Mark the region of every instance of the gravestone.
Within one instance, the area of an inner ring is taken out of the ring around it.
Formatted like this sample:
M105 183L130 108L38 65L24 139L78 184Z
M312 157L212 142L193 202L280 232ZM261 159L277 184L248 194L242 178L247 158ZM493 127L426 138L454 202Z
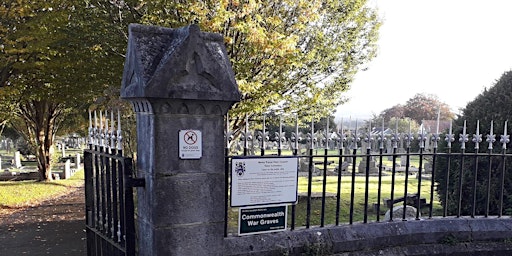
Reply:
M344 154L345 156L344 160L345 162L350 164L351 162L352 164L352 158L349 156L352 154L350 149L347 146L344 150Z
M63 179L69 179L71 176L72 175L71 170L71 160L69 159L67 159L64 165Z
M75 162L76 168L80 168L81 164L81 157L79 153L77 153L76 156L76 160Z
M66 157L65 146L65 144L61 143L60 146L62 152L62 156L63 158Z
M14 167L16 168L20 168L22 167L21 162L21 156L19 151L16 151L14 155Z
M405 219L408 220L412 220L416 218L417 210L415 207L407 205L405 209ZM393 214L393 220L402 220L403 216L403 212L404 208L403 205L399 205L401 206L394 206L392 210ZM390 210L387 210L384 217L384 221L389 221L390 219Z
M361 173L366 173L367 163L367 159L363 157L359 164L358 168L358 172ZM369 164L369 173L378 173L378 169L375 161L371 157Z
M224 117L232 104L240 100L240 95L224 44L224 38L219 34L201 32L198 26L194 25L176 29L130 24L129 35L121 92L121 98L130 101L136 114L137 124L137 177L145 179L145 187L137 189L137 204L138 252L140 256L177 255L223 255L225 202L226 194L225 189L224 150ZM178 145L187 138L178 136L184 132L196 133L194 143L201 154L185 157L185 151Z
M400 159L400 166L405 167L407 164L407 156L404 154L406 153L405 149L401 148L399 148L398 151L399 154L401 154Z

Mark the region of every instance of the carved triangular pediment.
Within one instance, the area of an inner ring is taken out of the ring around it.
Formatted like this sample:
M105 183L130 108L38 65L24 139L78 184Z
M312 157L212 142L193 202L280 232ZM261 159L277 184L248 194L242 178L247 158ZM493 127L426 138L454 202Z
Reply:
M176 29L131 24L129 28L129 38L121 96L125 98L165 98L239 101L240 95L224 45L222 35L202 32L194 25Z

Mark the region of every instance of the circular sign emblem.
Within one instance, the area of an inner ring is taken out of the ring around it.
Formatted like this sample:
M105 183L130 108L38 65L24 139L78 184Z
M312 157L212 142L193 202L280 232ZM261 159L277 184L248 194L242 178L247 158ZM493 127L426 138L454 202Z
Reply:
M193 131L187 131L184 135L184 142L189 145L194 145L197 141L198 137L196 133Z

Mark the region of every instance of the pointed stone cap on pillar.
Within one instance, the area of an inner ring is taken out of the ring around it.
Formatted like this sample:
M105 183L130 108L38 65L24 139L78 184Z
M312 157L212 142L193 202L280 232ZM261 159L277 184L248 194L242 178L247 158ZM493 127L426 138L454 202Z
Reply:
M223 38L220 34L201 32L197 25L191 25L177 29L131 24L129 28L129 36L121 92L121 98L126 99L154 98L167 99L206 100L239 102L240 94L224 44Z

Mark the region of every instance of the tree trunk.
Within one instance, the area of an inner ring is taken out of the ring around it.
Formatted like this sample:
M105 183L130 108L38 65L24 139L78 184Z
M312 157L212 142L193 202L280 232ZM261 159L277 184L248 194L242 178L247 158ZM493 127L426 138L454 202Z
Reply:
M28 141L30 141L35 151L38 164L38 170L41 181L52 181L51 168L52 165L51 160L51 148L56 130L57 125L56 124L57 119L62 112L61 111L58 104L54 104L44 100L38 101L30 101L24 104L20 104L20 116L24 121L24 127L18 127L25 131L23 134L28 137Z
M44 138L48 136L49 135L43 136L43 140L42 141L40 136L38 140L40 140L37 144L37 155L36 153L38 164L38 170L41 182L42 181L49 181L53 180L53 178L51 174L51 152L50 154L51 141L48 146L48 143L45 141L49 141L48 140Z

